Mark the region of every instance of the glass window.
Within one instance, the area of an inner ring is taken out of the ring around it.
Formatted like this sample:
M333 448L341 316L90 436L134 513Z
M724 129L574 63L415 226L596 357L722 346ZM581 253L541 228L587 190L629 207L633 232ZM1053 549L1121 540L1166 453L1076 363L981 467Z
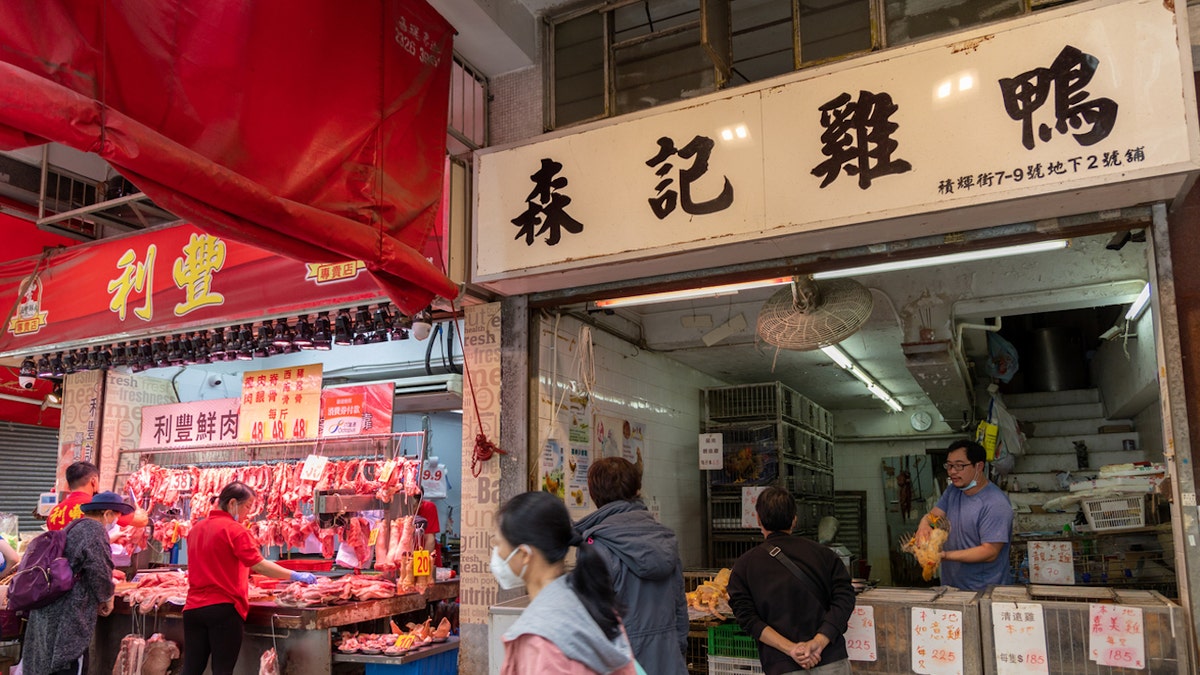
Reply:
M554 126L562 126L599 117L605 115L604 24L606 15L597 12L586 14L555 24L553 28Z
M802 63L809 63L869 50L873 47L871 27L871 0L799 0L799 40Z
M731 86L752 82L791 72L795 69L793 17L791 3L774 0L732 0L733 66L730 82Z
M928 37L966 29L984 23L1018 16L1025 11L1025 0L885 0L885 18L888 46L896 46Z

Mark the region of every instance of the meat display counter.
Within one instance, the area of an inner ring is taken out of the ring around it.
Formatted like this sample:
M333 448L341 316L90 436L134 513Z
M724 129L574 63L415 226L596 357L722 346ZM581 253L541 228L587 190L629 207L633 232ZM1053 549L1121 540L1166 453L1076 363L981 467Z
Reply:
M276 647L280 671L292 675L330 675L335 661L355 661L333 651L333 629L425 609L429 604L458 597L459 581L455 579L430 585L423 594L412 593L381 599L360 601L328 606L300 607L280 606L272 602L252 602L235 675L258 675L259 658L264 651ZM118 598L113 615L99 618L90 673L112 673L123 637L133 632L146 635L158 631L185 649L181 608L176 605L165 605L148 616L131 612L129 605ZM446 650L429 648L400 657L372 657L373 661L402 664Z

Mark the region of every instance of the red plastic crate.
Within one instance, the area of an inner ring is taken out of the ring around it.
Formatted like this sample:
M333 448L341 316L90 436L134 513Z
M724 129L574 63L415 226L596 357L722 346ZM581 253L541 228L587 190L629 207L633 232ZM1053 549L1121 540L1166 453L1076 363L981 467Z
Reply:
M332 571L333 561L321 559L287 559L275 561L279 565L289 570L314 572L321 571Z

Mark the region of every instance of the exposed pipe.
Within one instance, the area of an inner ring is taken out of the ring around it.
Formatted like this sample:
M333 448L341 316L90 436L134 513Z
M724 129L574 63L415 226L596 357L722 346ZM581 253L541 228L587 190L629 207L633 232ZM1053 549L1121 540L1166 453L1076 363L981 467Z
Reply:
M45 216L46 193L48 188L49 160L49 153L50 143L43 144L40 184L38 203L37 221L42 220Z
M990 332L998 332L1002 326L1002 316L995 316L995 325L983 324L960 323L956 325L956 329L957 339L956 343L960 353L963 351L962 341L963 329L973 329L982 330Z

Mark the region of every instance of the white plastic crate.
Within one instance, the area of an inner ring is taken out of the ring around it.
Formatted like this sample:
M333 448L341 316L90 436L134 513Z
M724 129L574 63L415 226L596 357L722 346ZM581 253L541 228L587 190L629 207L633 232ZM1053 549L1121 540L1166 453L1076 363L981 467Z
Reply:
M752 659L714 656L708 655L708 675L749 675L753 674L760 675L764 672L758 659Z
M1145 519L1144 496L1139 494L1127 497L1109 497L1083 500L1082 505L1088 524L1096 531L1144 527Z

